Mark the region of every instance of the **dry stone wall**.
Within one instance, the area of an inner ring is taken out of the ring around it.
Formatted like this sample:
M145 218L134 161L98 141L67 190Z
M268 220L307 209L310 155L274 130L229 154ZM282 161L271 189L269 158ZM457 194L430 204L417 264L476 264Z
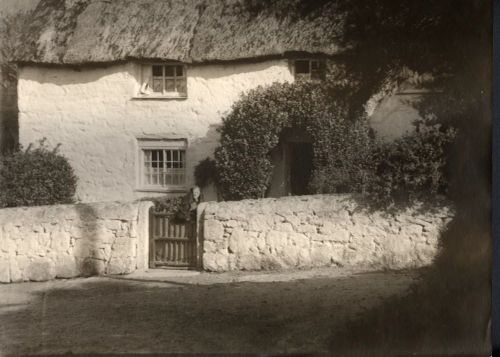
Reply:
M198 212L203 238L203 266L205 270L211 271L279 269L334 265L343 266L364 266L378 268L403 269L431 264L438 251L440 233L453 217L453 210L447 205L425 212L419 207L414 207L395 214L379 211L370 211L360 205L351 195L314 195L255 200L247 200L231 202L209 202L201 205Z
M142 229L139 214L142 206L150 202L128 203L101 203L0 209L0 282L41 281L57 278L68 278L104 274L123 274L133 272L137 266L137 256L141 254L139 239Z

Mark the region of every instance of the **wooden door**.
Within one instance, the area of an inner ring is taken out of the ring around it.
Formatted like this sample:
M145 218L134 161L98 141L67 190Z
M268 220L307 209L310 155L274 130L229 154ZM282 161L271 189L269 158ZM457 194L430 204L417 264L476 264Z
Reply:
M150 268L160 267L164 266L171 267L180 267L195 268L197 265L197 252L196 221L177 222L167 215L166 211L156 211L154 207L150 210L150 245L149 264Z

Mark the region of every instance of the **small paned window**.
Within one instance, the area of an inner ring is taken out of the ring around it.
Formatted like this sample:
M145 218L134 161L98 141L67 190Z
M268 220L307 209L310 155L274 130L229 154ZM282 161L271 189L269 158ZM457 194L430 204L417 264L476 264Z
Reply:
M320 80L324 78L324 65L323 61L314 59L303 59L299 60L294 60L294 75L296 80Z
M156 64L154 65L143 65L143 81L139 95L148 96L181 97L187 97L187 82L185 66L180 64Z
M139 153L140 158L139 177L139 186L143 189L161 189L177 188L185 186L186 180L186 139L173 139L149 140L145 139L139 141L140 152Z

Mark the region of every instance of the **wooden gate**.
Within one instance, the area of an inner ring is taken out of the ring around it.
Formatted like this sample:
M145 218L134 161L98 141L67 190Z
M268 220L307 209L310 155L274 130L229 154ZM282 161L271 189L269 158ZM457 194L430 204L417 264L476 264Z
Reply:
M156 211L154 207L150 211L150 241L149 264L150 268L160 267L162 266L195 268L197 265L197 252L196 221L178 222L168 216L166 211Z

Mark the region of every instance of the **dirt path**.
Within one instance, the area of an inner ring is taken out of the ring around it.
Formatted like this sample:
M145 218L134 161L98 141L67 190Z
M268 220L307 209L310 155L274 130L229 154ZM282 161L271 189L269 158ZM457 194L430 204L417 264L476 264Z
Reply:
M347 321L391 296L405 294L410 284L417 279L418 272L395 273L391 272L363 273L335 268L301 272L281 273L212 274L187 272L176 275L156 272L135 274L126 278L93 278L41 283L20 283L0 286L0 355L40 353L148 353L171 352L195 353L200 352L255 352L282 353L327 351L334 331L343 327Z

